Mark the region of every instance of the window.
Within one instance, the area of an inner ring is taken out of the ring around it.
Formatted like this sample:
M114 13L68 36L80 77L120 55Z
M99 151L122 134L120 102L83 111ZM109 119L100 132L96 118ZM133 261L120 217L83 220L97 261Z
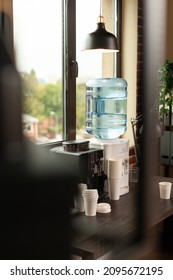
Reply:
M116 77L116 54L103 54L95 52L85 52L81 51L83 46L84 39L87 34L93 32L96 28L97 18L100 14L100 0L88 0L86 1L76 0L76 43L77 41L76 50L76 59L78 63L79 67L79 71L77 81L76 95L77 97L77 121L76 123L77 137L81 138L87 136L85 130L85 87L87 80L96 78L109 77ZM110 27L117 36L117 2L115 1L109 0L107 1L102 1L102 15L104 16L105 24L106 29L109 30ZM109 20L109 28L106 19L111 18L111 15L112 7L114 11L112 14L112 22L114 23L111 27L111 20Z
M55 0L37 0L33 1L27 0L13 0L14 35L14 41L17 67L22 76L24 97L23 108L23 115L22 119L25 125L25 134L31 138L34 142L41 143L48 142L52 140L62 140L62 55L62 2ZM36 126L34 130L27 129L32 125Z
M88 54L81 51L84 36L95 30L97 18L100 11L100 0L42 0L13 0L14 41L17 67L22 76L24 98L23 99L23 121L24 133L36 143L43 143L80 138L85 134L85 84L88 79L105 76L106 67L109 75L116 76L115 72L116 58L107 54ZM116 1L110 0L108 1L103 1L103 7L102 12L105 19L112 13L112 5L115 10L112 15L116 16ZM107 61L111 61L108 68L106 65ZM77 66L78 64L78 77L76 77ZM116 17L112 20L117 24ZM112 31L117 32L116 28Z

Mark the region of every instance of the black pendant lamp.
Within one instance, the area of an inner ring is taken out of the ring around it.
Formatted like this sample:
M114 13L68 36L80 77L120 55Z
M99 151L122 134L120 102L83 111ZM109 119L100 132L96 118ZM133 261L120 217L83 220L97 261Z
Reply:
M101 0L100 1L100 15L98 18L97 25L97 29L93 32L88 34L84 42L84 45L82 50L88 51L92 51L111 52L116 52L120 51L118 49L117 39L115 35L107 31L106 32L105 26L104 19L102 15L102 4Z

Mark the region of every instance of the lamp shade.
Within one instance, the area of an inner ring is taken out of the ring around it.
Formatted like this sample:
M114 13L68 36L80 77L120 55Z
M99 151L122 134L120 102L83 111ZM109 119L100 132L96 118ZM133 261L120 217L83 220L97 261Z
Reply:
M117 39L114 34L110 33L111 32L106 31L104 22L98 22L97 25L97 29L93 32L88 34L84 42L83 50L99 50L107 52L118 52L118 48Z

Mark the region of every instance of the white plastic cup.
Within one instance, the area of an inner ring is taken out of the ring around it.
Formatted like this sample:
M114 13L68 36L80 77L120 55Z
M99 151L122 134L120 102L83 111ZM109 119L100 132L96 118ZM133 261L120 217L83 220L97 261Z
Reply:
M86 189L82 192L85 194L87 194L91 195L92 194L97 195L98 194L98 190L96 189Z
M109 198L112 200L119 200L120 196L121 180L122 179L110 179L109 177L108 182Z
M171 192L171 188L172 184L171 182L159 182L159 186L160 196L161 199L170 199Z
M98 191L95 189L91 189L89 190L85 190L82 195L84 200L84 204L85 214L87 216L95 216L97 211L98 194Z
M83 191L87 189L87 185L83 183L79 183L81 184L78 184L78 192L76 196L74 198L74 207L80 211L78 212L84 212L84 202L83 197L82 195Z
M123 170L122 159L120 159L110 158L109 160L108 158L107 167L107 171L108 169L107 173L109 174L107 174L108 178L113 179L118 179L122 178L123 174Z

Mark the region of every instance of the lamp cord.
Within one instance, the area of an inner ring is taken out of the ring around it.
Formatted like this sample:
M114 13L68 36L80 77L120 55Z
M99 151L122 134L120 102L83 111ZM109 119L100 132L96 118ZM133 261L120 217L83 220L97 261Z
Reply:
M100 18L102 15L102 0L100 0Z

